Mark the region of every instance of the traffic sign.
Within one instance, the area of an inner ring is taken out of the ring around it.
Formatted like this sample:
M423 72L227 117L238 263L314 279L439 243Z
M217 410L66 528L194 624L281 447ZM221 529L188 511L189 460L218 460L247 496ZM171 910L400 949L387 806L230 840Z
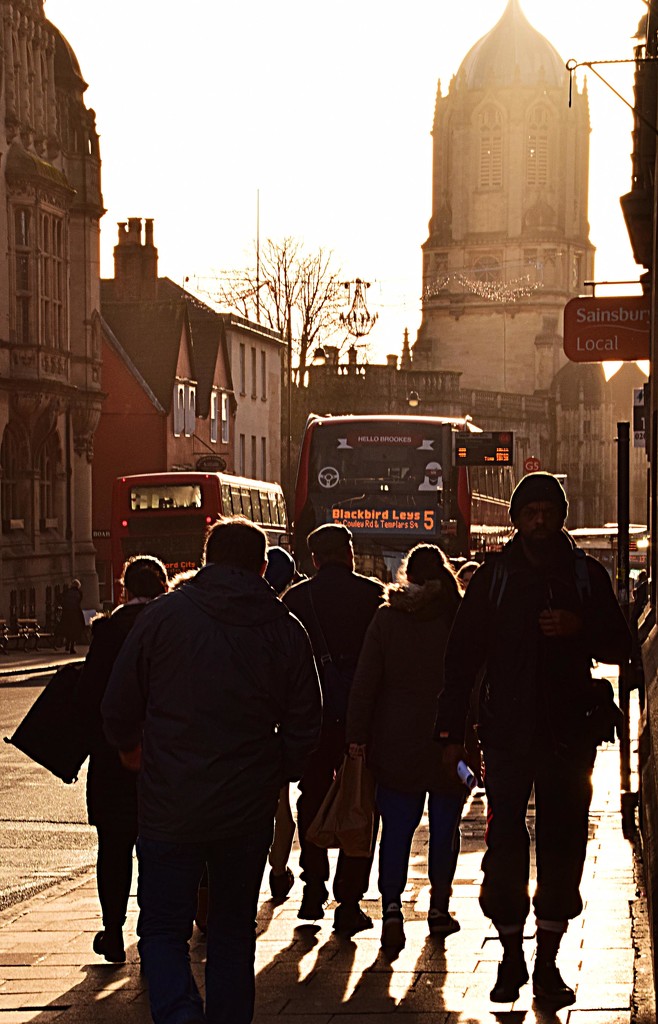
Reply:
M539 459L533 456L530 456L524 460L523 466L525 474L530 473L537 472L541 470L541 463Z

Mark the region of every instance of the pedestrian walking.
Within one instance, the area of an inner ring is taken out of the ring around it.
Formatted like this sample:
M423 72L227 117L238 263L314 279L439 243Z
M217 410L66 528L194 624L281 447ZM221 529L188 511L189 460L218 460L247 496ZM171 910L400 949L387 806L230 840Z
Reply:
M429 822L428 872L431 888L428 922L430 934L444 936L460 930L458 921L449 914L449 902L459 849L459 824L467 790L456 775L448 776L432 736L437 698L443 683L442 663L449 632L462 596L453 570L440 548L421 543L409 552L398 572L398 582L387 587L385 602L376 613L367 631L350 694L346 733L351 757L363 756L376 781L376 801L382 824L379 854L379 888L382 899L382 947L404 946L402 895L406 885L413 838L428 800Z
M154 1024L184 1024L205 1019L210 1024L250 1024L254 1008L255 921L260 885L272 837L272 824L280 790L286 782L300 779L306 760L319 735L321 712L320 689L308 639L303 629L262 578L266 565L266 533L247 519L238 517L218 521L207 532L203 567L191 579L144 610L119 654L102 705L106 736L120 751L125 762L138 767L139 823L138 946L147 981ZM207 862L209 879L205 1009L190 969L189 949L199 883Z
M82 609L82 592L80 579L73 579L70 586L66 588L62 596L61 607L61 632L65 642L67 653L76 653L75 644L79 642L85 627L85 621Z
M323 718L320 742L308 761L300 786L300 798L297 804L301 875L304 885L303 897L298 915L301 920L315 920L324 917L324 905L328 899L329 861L327 852L307 839L306 834L335 777L346 751L345 729L349 692L366 631L383 597L382 583L355 573L351 531L341 525L328 524L315 529L306 539L317 575L292 587L284 596L284 603L300 620L308 632L319 669L323 693ZM367 889L372 859L349 857L340 851L333 887L333 895L338 903L334 915L334 930L348 936L372 927L372 921L359 905Z
M472 560L462 562L456 573L456 575L465 591L474 573L480 567L480 563Z
M269 882L272 899L280 903L286 899L294 884L294 874L288 863L293 845L295 830L295 823L290 804L290 786L287 782L281 789L275 815L273 840L268 857L270 867ZM288 551L278 546L268 547L265 579L280 598L291 584L296 574L295 561Z
M528 802L534 786L537 878L532 901L537 923L537 947L533 975L533 995L555 1007L572 1004L576 996L557 970L556 955L569 922L583 911L579 888L586 852L593 768L598 741L597 722L607 709L599 707L598 688L591 676L592 659L611 664L628 660L631 639L604 566L578 549L563 527L567 513L567 497L557 478L548 473L532 473L521 479L510 500L510 518L517 532L499 555L492 556L474 575L463 599L448 644L445 662L445 685L438 702L437 737L445 744L444 757L452 771L463 753L464 731L471 693L483 669L477 721L484 758L488 819L480 904L498 931L504 952L491 997L495 1002L512 1002L529 977L523 953L523 928L529 909L530 842L526 824Z
M133 854L137 837L137 796L136 775L122 765L116 748L110 745L104 735L100 707L115 660L127 636L147 604L168 589L166 567L152 556L135 556L125 563L122 573L124 603L118 606L110 616L100 616L93 622L91 641L78 684L79 704L90 743L90 757L87 775L87 806L89 823L96 828L98 837L97 882L103 926L93 940L93 950L110 962L120 963L126 960L123 933L132 878Z

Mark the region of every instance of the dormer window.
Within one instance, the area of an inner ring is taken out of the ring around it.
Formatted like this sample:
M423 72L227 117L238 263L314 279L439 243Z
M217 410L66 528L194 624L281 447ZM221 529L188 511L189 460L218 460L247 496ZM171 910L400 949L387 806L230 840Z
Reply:
M210 439L211 443L216 443L219 435L219 394L217 389L213 388L211 392L210 428Z
M185 404L185 436L193 436L195 431L196 409L196 387L191 384L186 385Z
M173 413L173 430L174 436L181 436L184 430L185 422L185 386L181 383L176 383L174 390Z

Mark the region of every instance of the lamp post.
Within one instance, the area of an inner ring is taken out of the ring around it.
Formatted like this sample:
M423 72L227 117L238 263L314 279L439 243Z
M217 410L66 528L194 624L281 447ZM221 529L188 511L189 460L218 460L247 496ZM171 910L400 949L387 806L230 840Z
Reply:
M418 394L415 390L411 390L407 397L407 403L410 408L414 409L418 407L420 403L420 398Z

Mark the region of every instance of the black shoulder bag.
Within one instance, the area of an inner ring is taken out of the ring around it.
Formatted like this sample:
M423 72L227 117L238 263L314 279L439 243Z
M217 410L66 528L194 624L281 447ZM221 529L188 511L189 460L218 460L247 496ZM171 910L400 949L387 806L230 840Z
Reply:
M344 722L346 718L350 690L355 670L341 669L334 661L329 650L324 633L320 624L312 597L311 587L309 585L308 594L311 613L321 643L319 661L320 675L323 699L323 715L324 721Z

